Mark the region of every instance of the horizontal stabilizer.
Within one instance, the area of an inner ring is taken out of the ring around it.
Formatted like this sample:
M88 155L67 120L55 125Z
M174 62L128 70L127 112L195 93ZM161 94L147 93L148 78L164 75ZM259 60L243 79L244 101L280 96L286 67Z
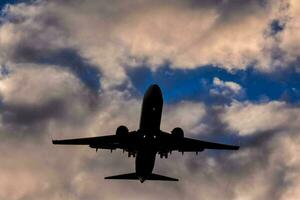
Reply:
M128 173L130 174L125 174L117 175L113 176L105 177L105 179L111 179L128 180L140 180L144 181L143 178L138 177L136 174L137 173ZM178 181L178 179L173 178L169 177L156 174L151 174L144 180L152 180L169 181Z
M169 177L156 174L152 174L146 179L149 180L154 180L169 181L178 181L178 179L173 178Z
M116 175L114 176L105 177L105 179L116 179L131 180L139 180L139 179L136 174L137 173L129 173L127 174Z

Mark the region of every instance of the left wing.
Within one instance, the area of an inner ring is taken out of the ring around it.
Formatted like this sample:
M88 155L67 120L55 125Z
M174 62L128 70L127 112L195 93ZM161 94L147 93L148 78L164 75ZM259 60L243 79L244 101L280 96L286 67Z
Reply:
M218 143L209 142L205 141L198 140L184 137L176 145L174 150L176 150L184 152L195 152L202 151L205 149L212 149L229 150L238 150L239 148L239 146L230 145Z
M121 142L122 144L122 138L117 136L118 135L109 135L105 136L94 137L84 138L69 139L61 140L52 140L53 145L54 144L63 145L88 145L92 148L107 149L113 149L120 148L122 147Z

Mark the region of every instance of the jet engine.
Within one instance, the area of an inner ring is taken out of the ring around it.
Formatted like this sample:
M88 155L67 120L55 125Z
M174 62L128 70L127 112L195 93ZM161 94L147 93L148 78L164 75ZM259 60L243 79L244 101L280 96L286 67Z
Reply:
M128 135L129 131L127 127L123 125L122 125L118 127L116 131L116 135L119 136L123 136Z
M183 138L184 137L184 133L182 129L178 127L174 128L171 132L172 135L177 138Z

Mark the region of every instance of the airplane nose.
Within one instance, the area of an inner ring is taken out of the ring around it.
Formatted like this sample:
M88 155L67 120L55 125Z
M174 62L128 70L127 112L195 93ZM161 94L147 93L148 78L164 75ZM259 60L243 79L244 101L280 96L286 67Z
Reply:
M160 88L157 84L153 84L152 86L151 84L145 93L143 103L144 105L144 103L152 107L154 107L150 105L156 105L155 107L162 105L163 101L163 99L162 92Z
M158 91L159 90L160 92L160 88L157 84L153 84L151 87L152 89Z
M154 88L159 89L159 86L156 84L154 84L150 87Z
M155 94L162 94L160 87L156 84L152 84L154 85L150 86L150 90Z

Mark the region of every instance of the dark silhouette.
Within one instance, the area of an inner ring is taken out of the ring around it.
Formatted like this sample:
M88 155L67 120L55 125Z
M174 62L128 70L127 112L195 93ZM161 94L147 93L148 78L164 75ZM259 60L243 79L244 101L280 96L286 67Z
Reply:
M115 179L138 180L142 182L146 180L179 181L177 179L155 174L152 173L155 162L156 154L159 154L161 158L167 158L169 153L173 151L186 152L200 152L206 149L238 150L240 146L233 146L224 144L214 143L188 138L184 137L184 133L182 129L178 127L174 128L171 132L171 134L160 130L161 114L162 116L163 98L159 85L154 84L149 87L144 96L141 113L139 130L130 132L126 126L119 126L116 131L116 135L110 135L97 137L60 140L52 140L53 144L74 145L88 145L92 148L99 149L108 149L113 150L118 148L128 152L128 157L132 156L136 157L135 164L136 172L127 174L105 177L105 179Z

